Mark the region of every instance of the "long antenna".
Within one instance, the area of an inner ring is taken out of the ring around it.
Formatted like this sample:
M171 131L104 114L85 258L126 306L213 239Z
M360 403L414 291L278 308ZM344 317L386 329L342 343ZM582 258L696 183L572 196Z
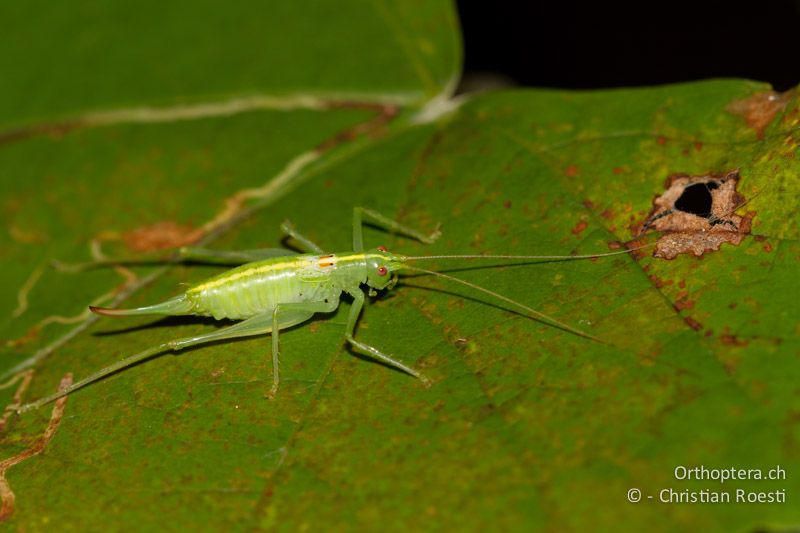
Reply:
M498 259L521 260L562 260L587 259L627 254L641 249L651 247L656 244L650 243L641 246L620 251L604 253L580 255L482 255L478 254L462 255L441 255L419 256L406 256L404 259L408 261L423 260L454 259Z
M519 308L523 310L531 316L537 319L554 326L577 335L594 340L601 343L608 344L599 338L568 325L550 316L535 310L523 304L512 299L490 290L462 279L451 276L438 272L411 266L404 266L405 269L423 273L443 278L453 282L461 284L489 295Z

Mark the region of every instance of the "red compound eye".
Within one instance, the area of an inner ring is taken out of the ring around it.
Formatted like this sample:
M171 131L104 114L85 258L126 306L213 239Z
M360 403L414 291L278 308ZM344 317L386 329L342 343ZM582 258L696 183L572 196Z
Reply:
M386 252L388 251L386 247L382 245L380 246L378 246L377 249L382 252Z
M383 266L382 266L377 269L378 275L383 276L385 276L388 272L387 268Z

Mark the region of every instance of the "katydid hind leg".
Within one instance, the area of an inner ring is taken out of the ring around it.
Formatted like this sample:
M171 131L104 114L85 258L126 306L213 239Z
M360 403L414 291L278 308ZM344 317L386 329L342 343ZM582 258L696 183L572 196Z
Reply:
M219 340L239 338L268 333L272 330L272 313L264 313L250 318L227 327L205 334L173 340L150 348L122 359L98 371L66 388L56 393L21 407L18 412L22 412L40 407L121 370L125 369L160 353L168 351L176 351L193 346Z
M426 385L430 385L430 380L412 368L384 353L372 346L366 344L354 338L354 331L360 314L363 307L365 298L363 292L357 288L347 291L353 298L353 303L348 318L345 334L345 339L352 347L357 352L375 359L419 379Z
M280 351L280 330L285 329L309 320L316 313L325 313L334 311L338 306L338 297L334 297L322 302L306 302L278 304L272 313L272 349L273 383L266 397L270 399L274 398L278 390L280 379L279 361Z

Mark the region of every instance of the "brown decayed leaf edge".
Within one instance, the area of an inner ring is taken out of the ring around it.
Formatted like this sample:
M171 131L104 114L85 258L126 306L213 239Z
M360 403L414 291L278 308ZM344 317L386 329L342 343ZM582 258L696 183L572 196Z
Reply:
M17 455L0 462L0 498L2 502L0 506L0 522L6 521L13 515L15 507L15 496L5 476L9 468L29 458L41 453L54 436L59 426L63 416L67 399L66 395L56 401L47 427L42 435L28 448ZM62 379L59 386L60 391L72 385L72 374L68 373Z
M773 91L759 93L744 99L734 101L728 106L727 110L731 113L742 117L750 128L754 129L759 139L763 139L765 131L767 127L778 113L783 111L792 96L792 91L781 93Z

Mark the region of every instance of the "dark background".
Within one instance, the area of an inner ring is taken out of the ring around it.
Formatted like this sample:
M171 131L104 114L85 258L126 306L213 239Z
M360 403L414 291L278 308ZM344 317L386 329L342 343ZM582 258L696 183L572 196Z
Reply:
M718 77L736 77L770 82L778 91L800 85L800 0L738 2L647 0L629 4L598 0L592 2L459 0L458 5L464 39L466 84L490 72L496 81L504 80L519 85L564 88L591 88L650 85Z

